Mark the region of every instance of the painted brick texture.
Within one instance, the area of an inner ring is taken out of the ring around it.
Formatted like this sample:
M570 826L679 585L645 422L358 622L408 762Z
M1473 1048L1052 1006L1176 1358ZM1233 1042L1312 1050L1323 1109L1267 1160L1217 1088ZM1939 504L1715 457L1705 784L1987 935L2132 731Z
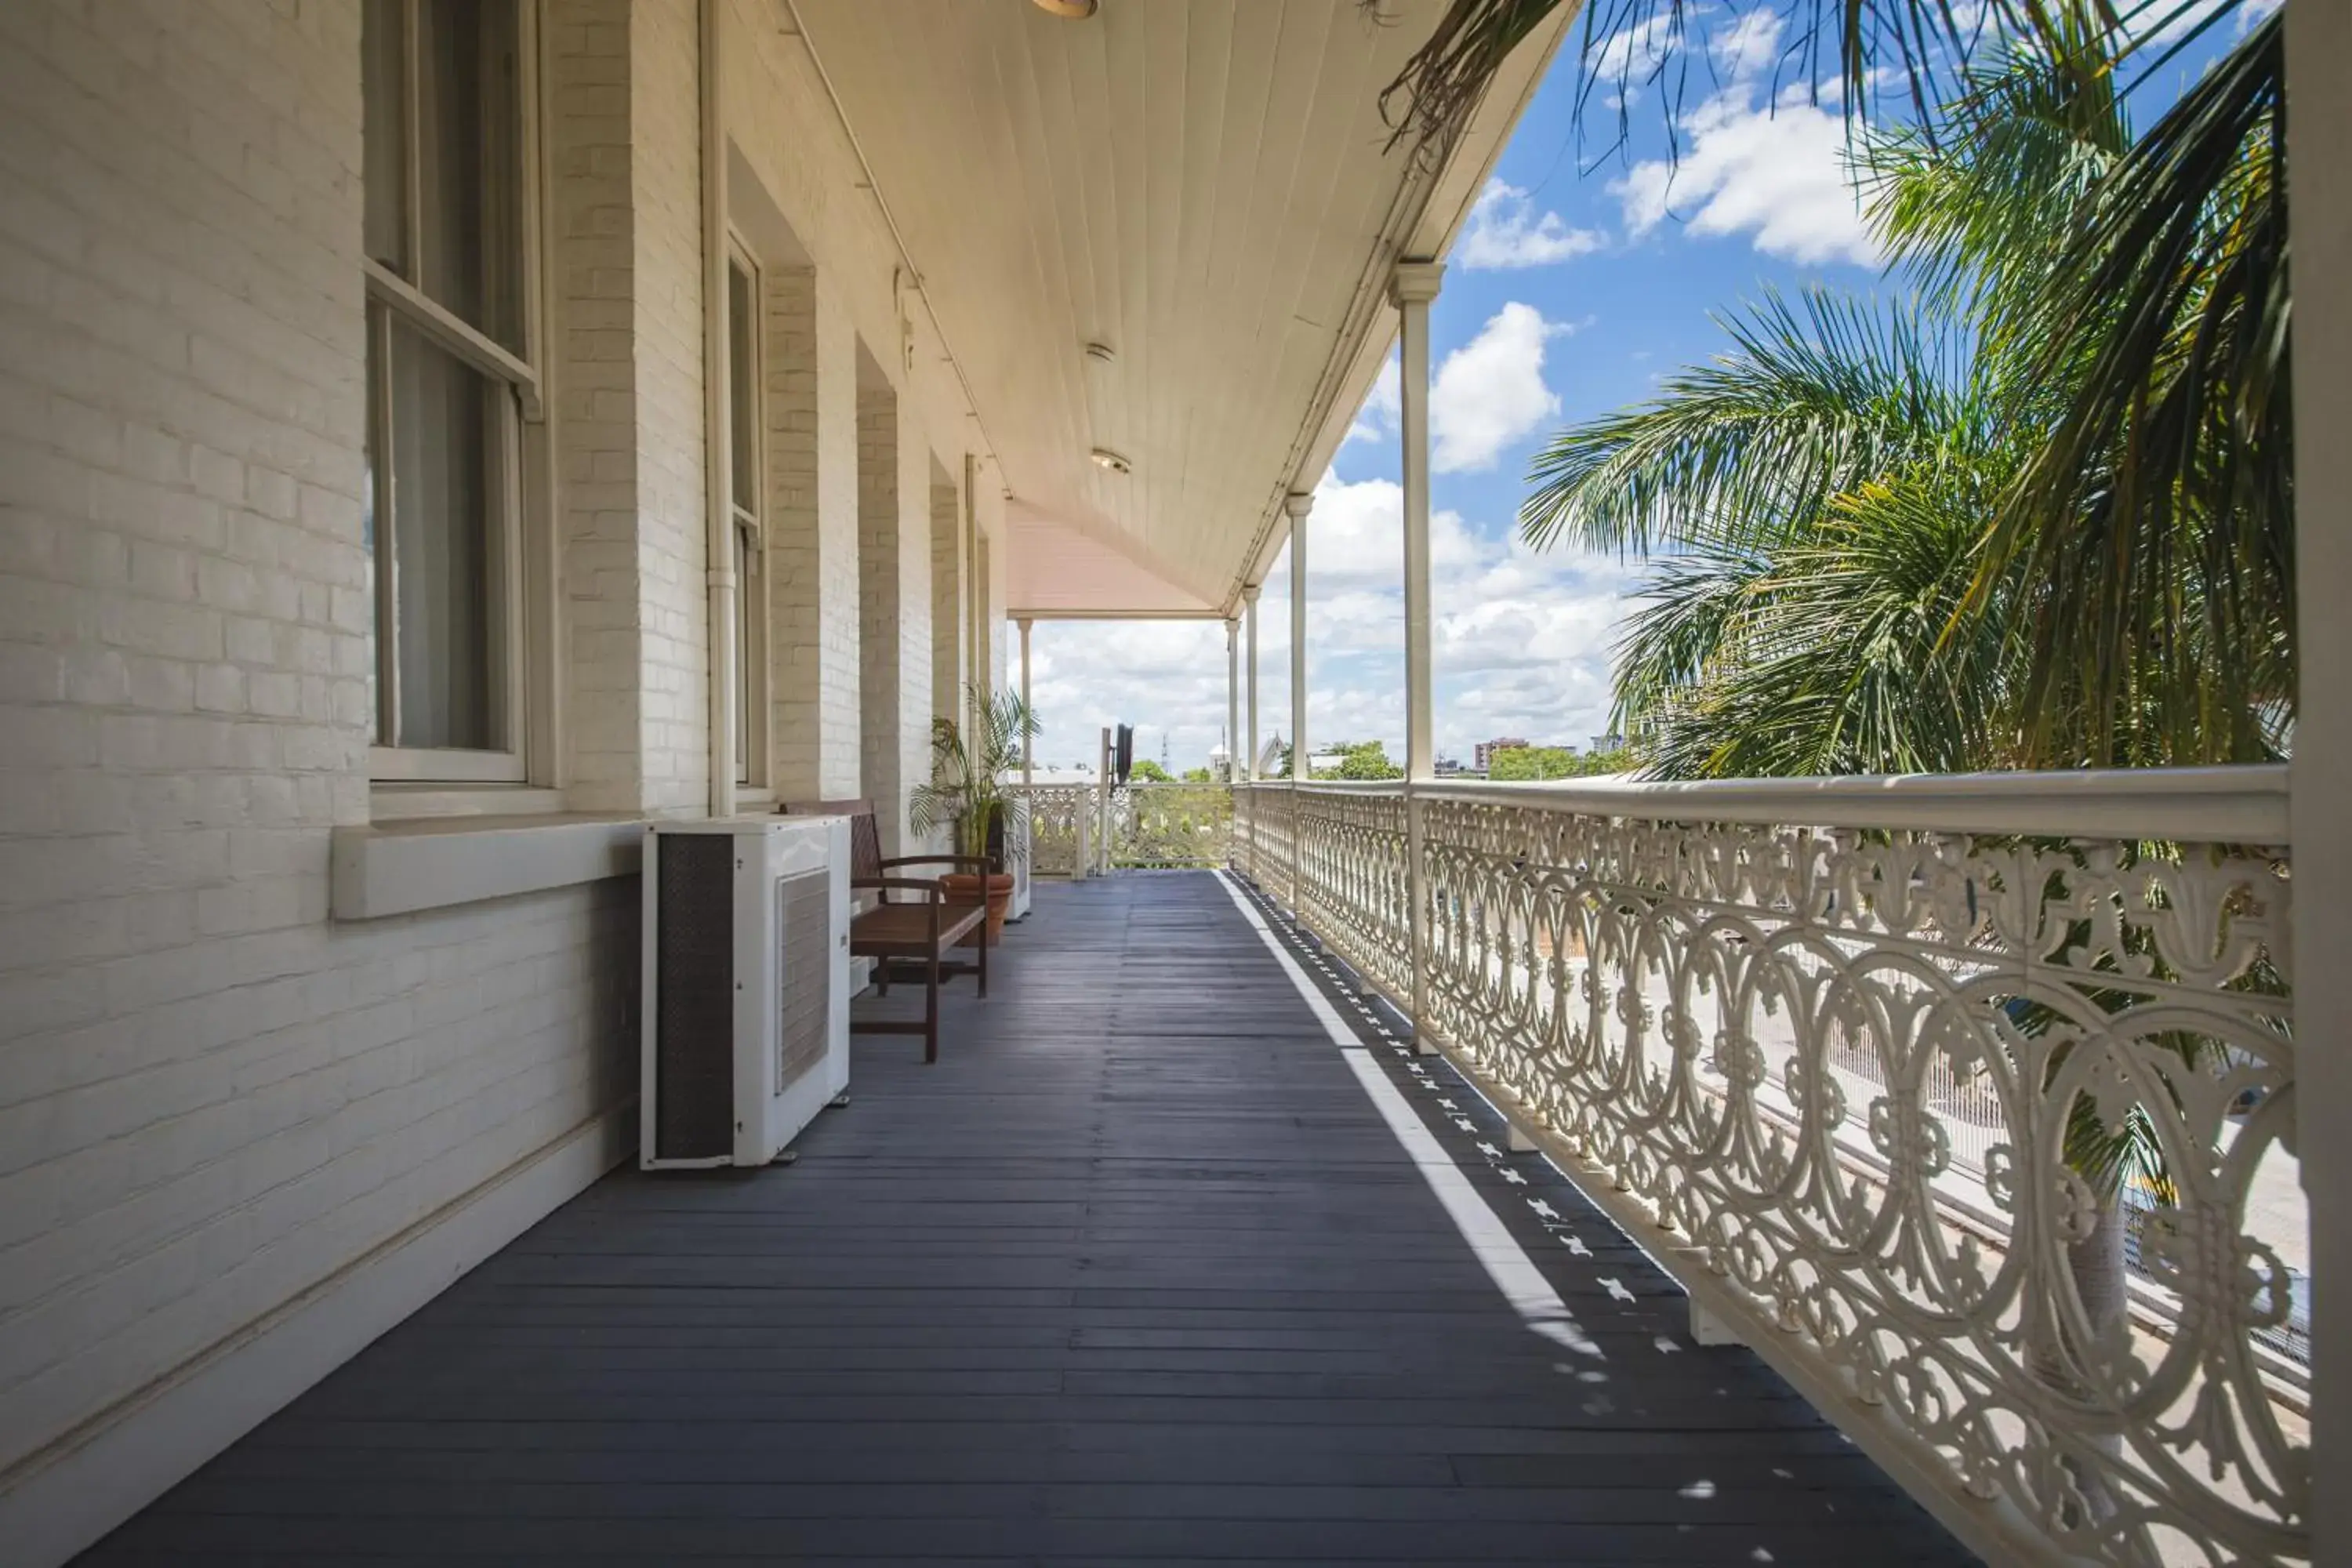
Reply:
M961 493L957 485L935 468L929 491L929 519L931 551L930 634L930 712L951 717L961 716L965 662L963 597L965 588Z
M632 970L635 918L623 883L351 928L327 923L329 832L368 818L373 605L362 533L363 318L357 5L16 1L0 8L0 1485L14 1464L591 1119L623 1093L631 1066L627 1000L608 977Z
M767 271L767 447L771 504L768 548L774 774L779 799L848 798L860 793L858 479L855 331L814 267L771 267Z
M550 333L557 456L557 528L564 555L564 616L568 682L563 724L568 801L580 810L635 811L643 799L640 738L640 648L635 279L628 0L551 0L546 10L545 129L552 174L549 194L557 330Z
M708 605L704 486L702 264L697 11L690 4L638 4L631 5L631 180L634 224L640 659L640 731L644 772L643 809L658 816L696 815L707 810L709 796Z
M906 545L900 508L900 430L897 394L888 387L860 387L856 393L862 717L862 792L875 799L877 826L886 856L904 853L906 790L919 775L908 771L900 738L908 713L920 710L920 704L908 704L900 674L900 628L906 611L901 556Z
M622 880L384 921L329 921L330 835L370 821L374 603L365 523L360 13L358 0L7 0L0 5L0 1492L26 1455L76 1431L626 1100L635 1075L636 885ZM697 7L690 0L541 0L547 216L548 542L558 744L531 766L573 812L696 816L707 807L708 677ZM877 796L889 845L901 845L906 788L924 774L936 686L931 478L962 460L928 435L966 427L936 336L901 321L897 258L798 42L744 0L728 6L730 98L739 144L815 260L770 286L772 549L804 552L769 576L779 793ZM885 344L874 391L860 397L861 344Z

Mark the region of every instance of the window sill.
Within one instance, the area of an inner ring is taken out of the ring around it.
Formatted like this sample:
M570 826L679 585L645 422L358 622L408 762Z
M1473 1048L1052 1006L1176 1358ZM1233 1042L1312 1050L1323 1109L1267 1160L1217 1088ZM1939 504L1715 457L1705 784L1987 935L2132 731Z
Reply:
M562 790L514 784L467 785L445 784L422 784L379 782L371 788L371 820L380 825L431 818L530 816L548 816L563 812L564 799Z
M364 921L561 888L637 873L641 862L643 820L635 817L555 814L533 816L446 816L335 829L331 847L331 913L337 921Z

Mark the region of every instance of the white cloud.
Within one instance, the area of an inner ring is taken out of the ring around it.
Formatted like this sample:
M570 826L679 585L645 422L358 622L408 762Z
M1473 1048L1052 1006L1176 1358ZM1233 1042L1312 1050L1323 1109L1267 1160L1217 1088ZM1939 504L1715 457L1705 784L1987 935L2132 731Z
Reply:
M1557 212L1536 212L1526 191L1491 178L1470 212L1466 229L1453 254L1466 269L1511 269L1554 264L1602 248L1605 237L1595 230L1570 228Z
M2255 26L2283 7L2285 0L2243 0L2237 12L2234 22L2236 36L2242 37Z
M1691 233L1713 238L1748 234L1757 250L1807 265L1840 260L1874 267L1881 256L1847 174L1847 122L1834 110L1839 83L1829 82L1822 103L1803 82L1771 96L1765 79L1781 58L1782 21L1770 10L1746 11L1707 40L1711 61L1727 83L1682 121L1686 144L1679 160L1640 161L1608 187L1620 200L1630 237L1642 237L1671 216L1684 217Z
M1504 305L1471 341L1446 356L1433 380L1431 405L1433 468L1444 472L1490 468L1502 452L1559 414L1559 401L1544 382L1542 375L1546 340L1573 330L1569 324L1547 321L1534 306L1514 300Z
M1432 516L1433 648L1439 752L1465 759L1476 742L1507 733L1581 747L1603 727L1609 702L1609 646L1637 570L1610 558L1533 551L1443 510ZM1401 489L1387 479L1347 483L1327 474L1309 518L1309 741L1379 738L1401 757L1403 740ZM1225 711L1223 631L1215 623L1041 624L1034 632L1035 699L1046 727L1039 761L1092 765L1099 725L1122 720L1139 724L1138 754L1159 759L1164 734L1174 767L1199 765L1222 735ZM1288 565L1286 552L1266 580L1260 602L1260 739L1291 732L1288 685Z
M1430 413L1433 468L1441 473L1491 468L1502 452L1558 416L1560 403L1543 380L1545 344L1549 339L1574 331L1581 324L1548 321L1535 307L1516 300L1504 305L1471 341L1444 357L1432 381ZM1402 413L1398 359L1391 355L1342 441L1382 441L1396 433Z
M1641 162L1608 187L1621 200L1630 236L1644 236L1672 213L1685 217L1690 232L1709 237L1750 235L1755 249L1802 264L1843 261L1874 267L1881 258L1846 172L1847 129L1842 116L1806 101L1801 86L1775 105L1759 105L1756 85L1743 80L1709 98L1685 121L1689 142L1677 166L1664 159Z
M1640 82L1675 52L1680 31L1679 20L1671 9L1610 36L1589 56L1595 79L1614 82L1622 78L1630 84Z
M1782 28L1781 17L1769 10L1756 10L1740 15L1730 27L1709 38L1708 49L1717 70L1734 80L1745 81L1761 75L1778 58Z

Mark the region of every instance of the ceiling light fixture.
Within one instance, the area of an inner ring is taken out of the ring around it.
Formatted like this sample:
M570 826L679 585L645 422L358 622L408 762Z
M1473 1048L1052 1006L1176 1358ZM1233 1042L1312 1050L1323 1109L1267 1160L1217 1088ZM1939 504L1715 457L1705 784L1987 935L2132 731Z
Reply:
M1098 467L1114 473L1124 475L1131 473L1131 464L1127 458L1108 448L1097 447L1090 452L1091 458Z
M1097 9L1098 0L1033 0L1039 8L1055 16L1070 19L1085 19L1093 16Z

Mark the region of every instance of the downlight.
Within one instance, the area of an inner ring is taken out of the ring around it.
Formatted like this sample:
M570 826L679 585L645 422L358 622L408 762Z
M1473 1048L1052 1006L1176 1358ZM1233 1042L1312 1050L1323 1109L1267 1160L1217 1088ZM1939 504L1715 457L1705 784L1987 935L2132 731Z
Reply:
M1132 465L1125 456L1105 447L1095 447L1090 454L1091 460L1099 467L1112 473L1126 475L1130 473Z
M1085 19L1092 16L1097 13L1098 0L1033 0L1038 8L1056 16L1070 19Z

